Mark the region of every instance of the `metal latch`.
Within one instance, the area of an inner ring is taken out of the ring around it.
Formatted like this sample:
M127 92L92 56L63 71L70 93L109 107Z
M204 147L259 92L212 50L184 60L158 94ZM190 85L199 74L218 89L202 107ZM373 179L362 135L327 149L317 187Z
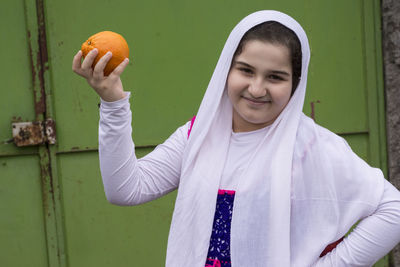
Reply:
M20 147L25 146L37 145L46 143L51 144L55 144L56 142L55 121L52 119L46 119L46 121L26 122L20 122L12 123L12 127L13 139L15 144Z

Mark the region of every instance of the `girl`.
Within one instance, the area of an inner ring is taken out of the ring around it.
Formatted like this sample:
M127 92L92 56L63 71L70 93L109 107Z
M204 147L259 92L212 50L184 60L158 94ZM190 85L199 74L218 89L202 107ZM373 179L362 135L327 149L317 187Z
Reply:
M397 244L400 239L400 192L385 180L380 170L372 168L352 152L345 140L316 124L302 113L310 52L307 37L301 26L291 17L277 11L258 11L244 18L232 31L224 47L195 119L181 127L166 141L145 157L136 160L131 133L131 114L129 102L130 93L124 91L119 77L129 61L124 61L109 77L103 77L103 69L111 55L104 56L93 70L90 66L98 51L92 50L81 64L81 51L74 57L73 70L85 78L101 97L99 136L99 152L101 172L107 199L112 203L120 205L135 205L155 199L178 188L178 192L169 235L166 266L171 267L232 266L370 266ZM332 250L326 254L326 246L341 239L359 219L359 225Z

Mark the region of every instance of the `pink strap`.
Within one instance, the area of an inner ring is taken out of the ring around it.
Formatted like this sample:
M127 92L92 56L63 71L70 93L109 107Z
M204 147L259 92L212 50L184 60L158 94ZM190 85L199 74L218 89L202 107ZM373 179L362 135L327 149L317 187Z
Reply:
M197 116L193 116L191 120L190 128L188 130L188 134L187 138L189 138L193 125L196 117Z
M207 259L213 262L213 265L206 264L205 267L221 267L221 262L217 259Z
M229 195L234 195L235 193L235 191L233 190L229 190L219 189L218 192L219 195L224 195L226 193Z

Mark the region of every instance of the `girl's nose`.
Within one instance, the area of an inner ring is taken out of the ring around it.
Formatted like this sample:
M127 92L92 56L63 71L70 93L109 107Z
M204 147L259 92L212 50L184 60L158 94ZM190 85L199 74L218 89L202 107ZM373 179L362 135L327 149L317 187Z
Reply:
M261 79L254 79L250 84L248 90L251 95L255 98L257 98L265 96L267 93L266 85L265 85Z

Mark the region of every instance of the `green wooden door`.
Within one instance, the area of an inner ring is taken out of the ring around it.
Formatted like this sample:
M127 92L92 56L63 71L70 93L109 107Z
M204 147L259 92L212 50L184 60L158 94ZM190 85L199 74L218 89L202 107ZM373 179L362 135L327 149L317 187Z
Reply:
M104 30L111 30L122 34L131 46L131 61L122 77L125 88L133 93L131 100L133 111L133 134L139 157L143 156L164 140L179 126L183 124L195 114L225 41L233 26L246 15L260 9L280 9L296 18L308 33L311 46L311 60L308 89L304 111L322 125L344 136L356 152L371 164L386 170L382 73L380 46L380 13L378 0L331 1L307 0L196 1L115 1L73 0L67 1L25 0L25 13L23 2L10 0L1 11L2 32L6 32L9 39L1 44L3 59L11 65L1 65L4 82L0 93L3 106L8 106L0 116L2 141L11 139L11 120L33 121L51 117L56 121L57 145L44 145L37 147L17 148L11 143L0 144L0 213L5 214L0 221L0 251L5 251L5 257L0 257L0 266L163 266L175 193L150 203L136 207L117 207L106 202L98 164L98 98L85 81L71 71L72 58L89 35ZM39 95L46 100L44 111L38 110ZM388 266L385 258L376 266ZM34 38L42 32L42 43ZM36 13L36 2L40 12Z

